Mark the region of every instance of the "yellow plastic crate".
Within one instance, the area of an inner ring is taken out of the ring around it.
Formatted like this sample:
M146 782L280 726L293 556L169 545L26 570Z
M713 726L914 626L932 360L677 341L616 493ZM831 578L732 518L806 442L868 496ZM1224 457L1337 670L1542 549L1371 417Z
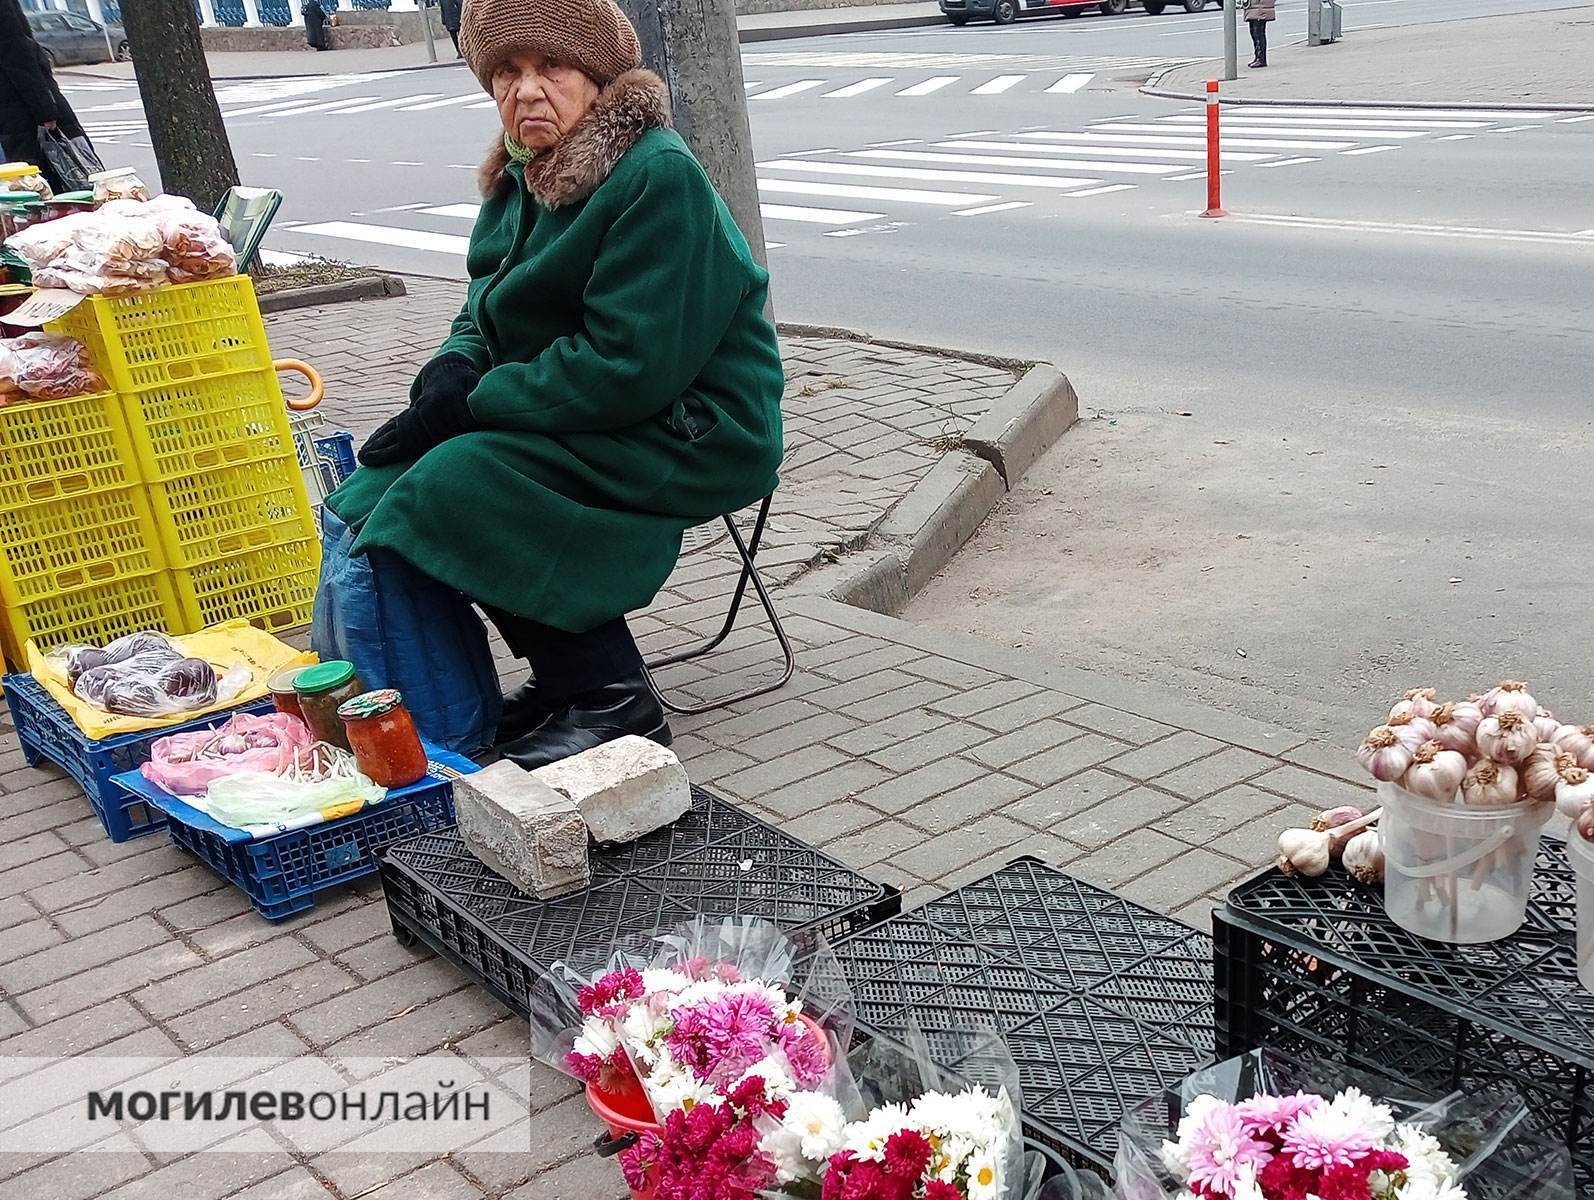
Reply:
M272 359L253 284L248 275L165 287L118 297L93 296L46 328L81 340L89 349L94 363L118 392L190 381L248 369L270 369Z
M135 486L27 505L0 513L0 602L14 606L95 585L144 574L166 567L149 503L142 488Z
M314 539L256 551L173 572L183 632L192 632L223 621L241 618L274 632L309 624L320 570L320 544Z
M137 461L145 479L152 482L176 479L202 471L294 455L296 451L278 378L270 368L187 381L121 394L120 399Z
M61 593L3 608L3 633L0 637L7 659L14 667L23 668L21 649L32 638L42 650L69 643L104 645L124 635L149 629L178 633L181 617L170 572L159 571Z
M317 528L303 476L295 456L216 469L149 485L149 494L168 564L174 568L194 567L219 558L317 537Z
M125 487L140 480L137 459L121 405L112 393L103 393L64 400L27 402L0 408L0 509L9 510L64 497Z

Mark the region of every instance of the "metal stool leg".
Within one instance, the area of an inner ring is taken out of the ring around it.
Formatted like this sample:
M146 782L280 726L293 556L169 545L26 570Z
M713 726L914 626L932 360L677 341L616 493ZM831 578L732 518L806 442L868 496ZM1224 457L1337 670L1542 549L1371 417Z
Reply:
M719 632L704 642L685 650L672 652L648 661L649 683L659 701L668 711L680 715L695 715L776 691L790 681L796 668L794 651L755 563L772 501L772 495L762 501L750 538L745 540L730 514L722 517L742 563L742 570L734 591L729 611ZM693 659L708 653L721 645L734 629L749 582L753 588L769 620L781 649L784 664L781 676L773 683L741 692L710 703L688 706L677 705L665 697L652 678L651 672L660 668Z

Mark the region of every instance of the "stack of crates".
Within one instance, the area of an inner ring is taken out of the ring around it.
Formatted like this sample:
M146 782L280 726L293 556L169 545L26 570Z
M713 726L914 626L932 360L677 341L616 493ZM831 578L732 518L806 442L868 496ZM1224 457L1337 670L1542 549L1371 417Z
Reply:
M0 547L6 657L16 664L29 637L45 647L67 641L105 642L137 629L156 628L181 634L240 617L276 632L309 622L319 568L319 540L252 282L239 276L117 297L91 296L49 329L84 342L93 362L114 391L104 395L0 409Z

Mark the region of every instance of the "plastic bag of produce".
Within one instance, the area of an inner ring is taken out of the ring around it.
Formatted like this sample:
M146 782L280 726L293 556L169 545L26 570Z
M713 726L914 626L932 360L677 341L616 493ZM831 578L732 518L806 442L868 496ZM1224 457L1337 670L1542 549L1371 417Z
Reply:
M92 225L96 218L94 213L80 213L66 216L56 220L33 225L6 238L6 247L21 257L33 271L37 272L48 266L73 246L75 231L86 225Z
M39 332L32 332L12 340L0 340L0 403L67 398L106 391L105 382L92 367L86 348L75 339Z
M251 772L232 774L211 784L204 796L189 802L223 824L252 830L297 828L355 813L366 805L380 803L388 793L360 772L352 754L324 744L316 744L281 773Z
M263 716L240 713L214 729L174 734L153 742L150 760L139 768L145 778L177 796L202 796L213 783L233 775L249 772L279 774L293 765L298 754L309 748L314 739L303 722L288 714L274 713Z
M186 655L173 640L158 632L141 632L115 641L104 648L73 646L63 648L67 676L76 697L108 713L142 718L167 717L230 704L252 680L248 664L235 663L220 675L208 660Z
M312 628L312 645L323 659L352 661L359 677L369 689L399 689L423 739L463 754L491 743L501 711L501 691L483 623L462 594L412 568L398 556L379 551L357 557L350 553L356 535L329 509L323 509L323 557Z

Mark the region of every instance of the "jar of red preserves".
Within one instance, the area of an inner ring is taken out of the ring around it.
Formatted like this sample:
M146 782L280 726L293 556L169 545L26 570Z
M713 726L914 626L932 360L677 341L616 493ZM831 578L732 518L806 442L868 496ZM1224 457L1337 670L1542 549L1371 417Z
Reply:
M277 711L304 721L304 714L295 687L295 678L307 668L303 665L294 665L278 671L267 681L267 688Z
M337 713L344 723L349 743L361 771L377 785L392 789L416 783L427 774L427 757L412 719L403 703L401 694L392 688L363 693L341 705Z
M328 743L346 750L351 749L343 722L338 715L339 706L367 690L356 675L353 665L347 661L333 660L300 669L294 680L294 687L304 720L317 740Z

